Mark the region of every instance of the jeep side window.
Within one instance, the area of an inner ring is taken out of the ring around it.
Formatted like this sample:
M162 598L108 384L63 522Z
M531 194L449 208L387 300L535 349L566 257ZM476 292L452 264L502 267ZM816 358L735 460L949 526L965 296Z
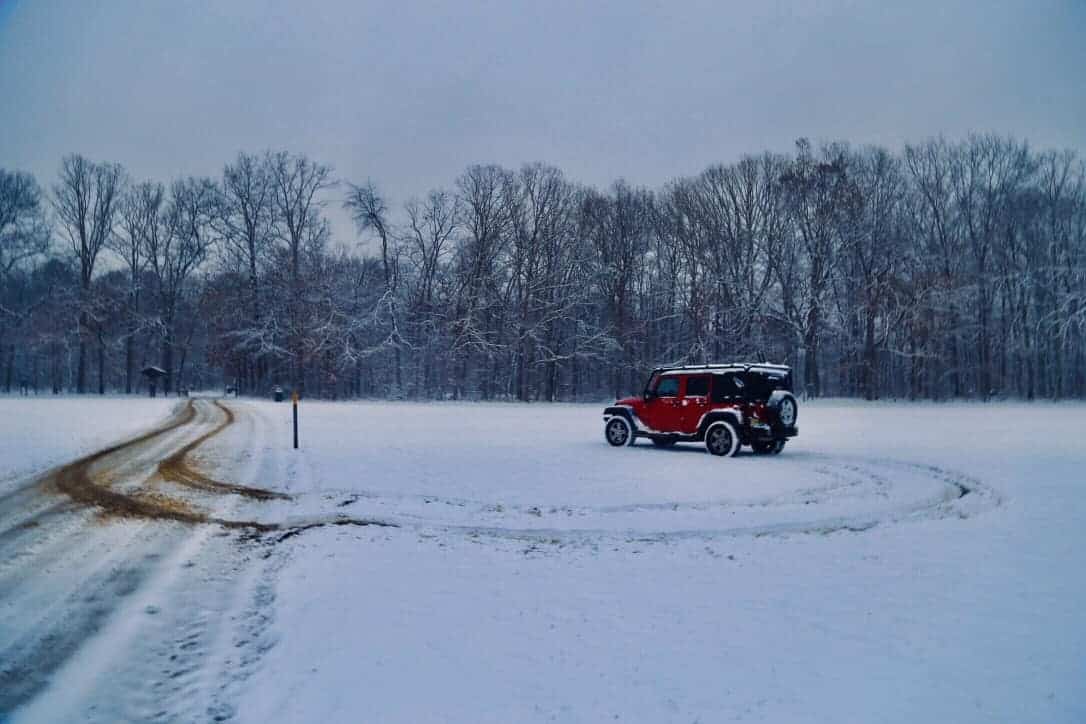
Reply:
M655 393L659 397L674 397L678 396L679 388L679 378L676 376L661 377L656 387Z
M718 403L742 396L743 383L738 373L724 373L726 374L715 375L712 387L712 401Z
M763 400L767 400L775 389L777 389L780 383L780 379L773 375L763 372L751 371L747 376L746 380L748 384L748 394L752 399Z
M691 376L686 378L686 384L685 397L705 397L709 395L710 380L710 376L706 375L699 375L697 376Z
M761 391L762 387L761 380L757 374L752 372L749 372L743 375L742 381L745 391L745 395L752 399L762 399Z

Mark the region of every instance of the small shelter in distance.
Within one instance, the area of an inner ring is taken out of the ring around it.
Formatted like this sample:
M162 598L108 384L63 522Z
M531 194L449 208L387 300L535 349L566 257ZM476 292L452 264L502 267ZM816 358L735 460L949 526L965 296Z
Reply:
M166 371L156 366L148 366L141 369L141 374L147 377L150 397L154 398L156 395L158 380L166 375Z

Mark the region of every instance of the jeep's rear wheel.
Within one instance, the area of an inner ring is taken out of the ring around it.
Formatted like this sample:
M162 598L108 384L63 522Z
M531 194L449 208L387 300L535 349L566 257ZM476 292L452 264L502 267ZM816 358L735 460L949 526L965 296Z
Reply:
M633 436L631 428L627 420L621 417L613 417L605 424L605 437L608 443L612 446L619 447L631 444Z
M764 455L772 454L777 441L756 441L751 444L752 450L755 454Z
M761 455L774 455L778 454L783 450L786 441L782 439L778 440L753 442L751 446L754 453Z
M731 457L735 455L740 445L739 436L734 426L728 422L719 421L711 424L705 434L705 445L708 452L714 455Z

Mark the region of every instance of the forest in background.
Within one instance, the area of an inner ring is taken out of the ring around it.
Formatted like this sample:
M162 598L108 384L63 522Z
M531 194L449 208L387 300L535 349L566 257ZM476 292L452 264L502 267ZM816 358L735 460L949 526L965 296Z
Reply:
M797 391L804 395L907 399L1086 397L1086 167L1075 151L1035 150L1022 140L975 134L961 141L933 139L900 150L798 140L793 153L752 155L649 190L618 181L605 190L584 186L545 164L470 166L450 185L394 206L374 183L338 179L330 166L289 152L240 153L216 178L183 177L169 182L132 179L120 165L67 155L52 180L0 168L0 391L105 393L145 391L138 371L147 364L162 367L167 391L237 386L242 394L266 395L275 384L312 396L447 399L594 400L639 391L650 369L661 364L764 360L793 365ZM334 238L325 213L332 204L344 207L356 222L357 238Z

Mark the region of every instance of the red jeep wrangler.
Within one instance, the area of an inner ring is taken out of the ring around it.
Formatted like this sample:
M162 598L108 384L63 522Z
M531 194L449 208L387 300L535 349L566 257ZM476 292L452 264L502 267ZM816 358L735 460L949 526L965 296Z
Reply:
M790 367L768 364L718 364L654 369L641 397L623 398L604 410L605 438L613 447L632 445L638 437L650 438L656 446L667 447L679 442L704 442L708 453L721 456L734 456L742 445L749 445L756 454L778 454L783 450L786 440L797 435L798 404L792 393L792 380Z

